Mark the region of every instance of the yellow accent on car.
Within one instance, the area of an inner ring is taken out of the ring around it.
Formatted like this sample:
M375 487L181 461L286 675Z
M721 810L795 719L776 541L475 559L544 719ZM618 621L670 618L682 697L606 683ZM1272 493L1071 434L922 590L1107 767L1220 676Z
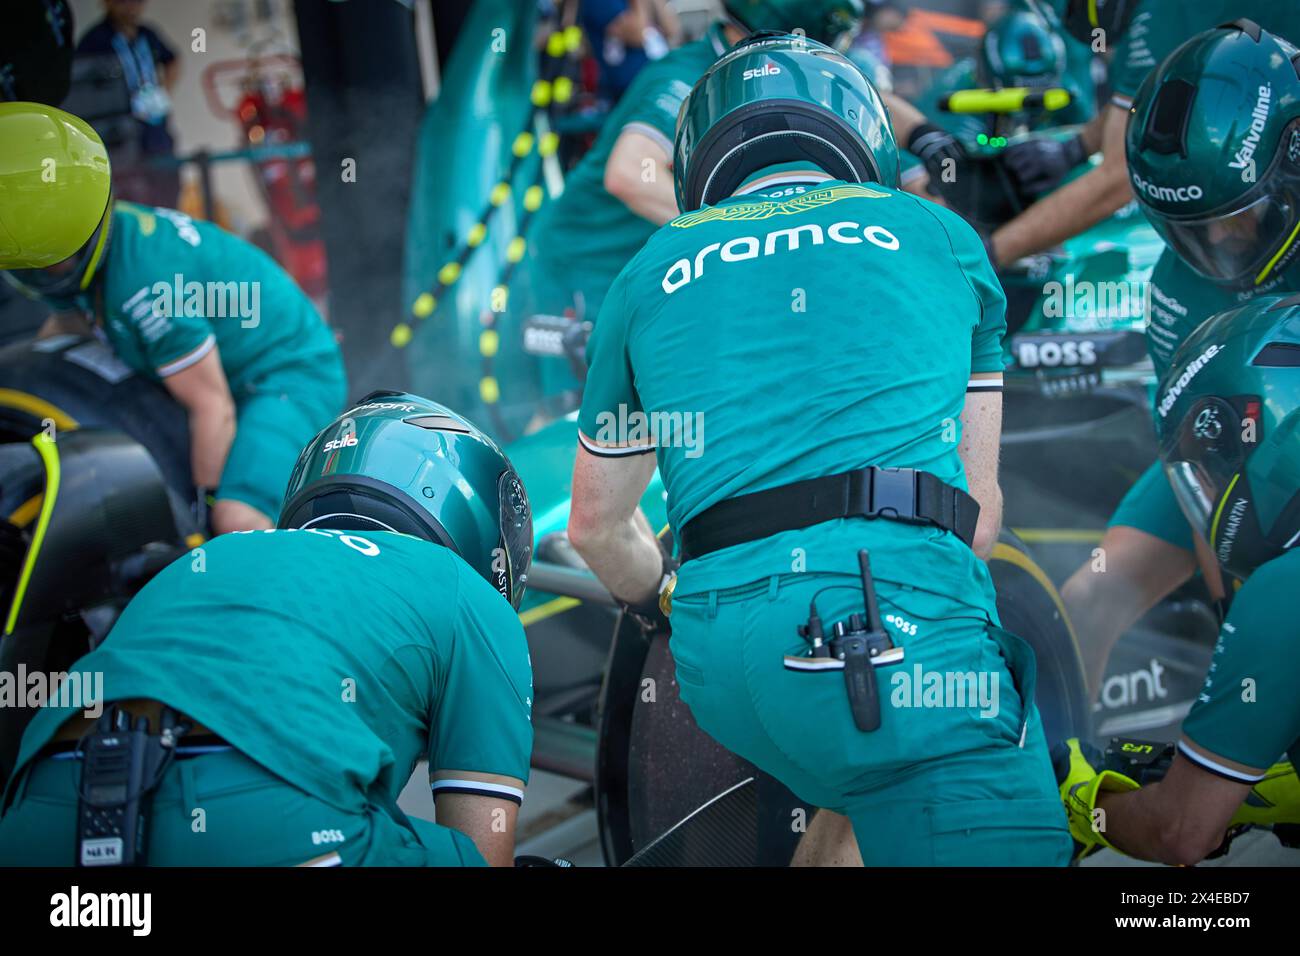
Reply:
M393 346L397 348L403 348L408 344L412 337L412 331L410 326L405 323L400 323L393 328L390 337L390 341Z
M532 149L534 142L534 137L532 133L527 131L523 131L517 135L512 145L512 152L515 157L520 158L527 156Z
M18 409L42 420L51 420L57 429L70 432L78 427L76 419L58 407L45 400L18 390L0 388L0 405Z
M541 205L544 198L544 191L540 185L534 185L529 187L525 194L524 201L524 208L529 212L535 212Z
M480 353L486 357L493 357L497 354L499 347L499 333L491 329L486 329L480 334L479 343Z
M492 206L499 207L508 200L511 191L508 183L503 181L496 184L492 189L489 195L489 200Z
M469 231L466 242L470 248L476 248L481 244L486 235L486 225L480 222L475 224Z
M21 606L53 513L60 487L61 471L56 442L46 432L39 432L31 441L41 459L46 473L46 486L40 510L7 617L4 634L10 634L14 631Z
M526 244L523 237L516 236L510 242L507 248L506 257L510 263L517 263L521 261L525 252Z
M452 261L447 263L441 267L438 273L438 280L445 286L449 286L455 282L459 277L461 272L461 267L458 262Z
M43 498L43 493L38 493L25 501L9 515L7 519L9 523L20 529L26 527L38 514Z
M485 376L480 382L480 395L483 401L488 404L494 404L499 400L500 394L500 389L497 380L491 376Z
M577 606L581 603L578 599L570 597L558 597L518 614L522 626L526 628L540 621Z

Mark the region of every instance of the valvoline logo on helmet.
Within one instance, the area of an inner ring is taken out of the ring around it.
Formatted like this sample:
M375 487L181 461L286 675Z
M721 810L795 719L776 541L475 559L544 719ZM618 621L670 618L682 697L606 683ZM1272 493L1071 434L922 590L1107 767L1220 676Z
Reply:
M1135 170L1131 170L1131 176L1136 190L1140 194L1151 200L1163 202L1188 202L1202 198L1204 194L1203 189L1199 185L1179 186L1161 186L1144 179Z
M1159 402L1158 409L1161 418L1165 418L1189 383L1210 360L1221 351L1221 345L1215 344L1208 348L1190 363L1177 379L1170 384Z
M1256 162L1254 154L1260 143L1261 137L1267 124L1272 92L1270 85L1266 84L1258 86L1256 103L1251 115L1251 121L1241 145L1229 163L1229 168L1240 169L1243 182L1254 182L1256 177Z
M778 75L783 71L773 63L765 63L763 66L746 70L742 74L742 79L747 80L756 79L767 76Z

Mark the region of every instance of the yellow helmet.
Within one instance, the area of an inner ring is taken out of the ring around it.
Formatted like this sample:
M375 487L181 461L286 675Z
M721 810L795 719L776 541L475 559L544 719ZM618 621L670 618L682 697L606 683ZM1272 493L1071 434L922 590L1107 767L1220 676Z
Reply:
M0 103L0 270L42 269L63 261L85 249L86 260L77 271L92 274L102 247L111 208L111 171L107 150L96 132L84 121L55 107L26 102Z

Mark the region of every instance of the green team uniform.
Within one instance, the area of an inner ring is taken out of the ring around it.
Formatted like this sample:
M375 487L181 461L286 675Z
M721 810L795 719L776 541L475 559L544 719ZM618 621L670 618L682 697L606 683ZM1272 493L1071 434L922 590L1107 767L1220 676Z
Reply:
M1183 723L1179 752L1202 768L1238 782L1256 783L1264 774L1250 772L1267 769L1286 754L1293 763L1300 766L1300 674L1300 648L1295 639L1295 592L1300 583L1300 551L1289 551L1255 569L1238 592L1220 634L1202 690Z
M174 211L118 202L113 216L111 237L95 306L110 344L127 365L157 380L187 368L216 347L236 406L237 428L221 480L218 497L239 500L274 518L297 453L338 411L345 400L345 375L340 351L333 335L305 294L273 260L260 250L213 225Z
M75 671L102 672L104 700L145 698L163 701L217 734L233 748L175 760L156 795L149 862L161 865L293 865L312 861L344 864L431 865L482 864L481 855L465 835L421 820L408 827L395 801L419 759L427 758L431 772L478 772L527 781L531 748L531 670L523 630L508 601L451 551L416 538L384 532L358 534L314 529L226 534L204 546L203 566L186 556L165 569L131 602L104 643L74 666ZM0 862L61 865L73 863L79 761L40 753L75 708L46 707L27 729L0 823ZM517 787L465 780L453 775L433 782L434 792L446 790L522 800ZM195 807L205 810L206 831L190 830Z
M682 215L658 231L615 280L589 342L590 370L579 420L581 441L592 454L614 456L654 452L635 415L676 416L682 427L659 436L658 456L672 527L680 528L718 500L867 465L916 467L964 489L965 478L957 447L967 388L1000 388L1005 300L975 231L948 210L895 189L831 182L766 189ZM1070 847L1032 695L1032 651L996 626L995 594L985 564L950 532L885 520L840 519L708 554L681 566L673 599L671 640L681 691L702 729L781 780L803 799L853 818L867 863L1065 863ZM807 648L795 628L807 619L810 596L828 585L847 585L817 599L827 622L862 608L855 553L869 548L886 625L908 655L904 663L880 669L882 728L861 734L851 720L842 674L788 669L782 659ZM890 707L891 682L918 665L934 671L998 674L1000 701L997 718L981 719L971 707Z
M1145 337L1157 379L1163 377L1177 348L1194 329L1210 316L1240 306L1257 294L1300 291L1300 268L1293 266L1252 290L1236 290L1213 282L1199 275L1174 252L1166 247L1154 268L1150 280L1149 319ZM1194 539L1191 528L1178 504L1160 463L1156 460L1139 478L1121 500L1109 524L1135 528L1188 551L1194 550Z
M1265 29L1295 43L1300 41L1300 7L1285 0L1141 0L1141 4L1121 38L1108 65L1107 77L1113 104L1124 110L1128 109L1147 74L1184 42L1198 33L1241 18L1253 20Z

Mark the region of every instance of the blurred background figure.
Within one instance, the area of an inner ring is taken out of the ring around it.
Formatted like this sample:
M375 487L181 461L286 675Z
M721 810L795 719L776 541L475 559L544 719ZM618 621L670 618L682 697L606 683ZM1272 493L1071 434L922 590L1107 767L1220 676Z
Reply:
M104 17L82 36L76 47L77 58L113 59L120 70L129 94L131 116L134 121L134 137L112 147L111 155L116 173L115 190L120 198L152 205L171 207L175 205L181 188L178 167L153 164L154 157L172 157L175 152L175 140L169 127L173 108L171 96L180 73L180 66L175 52L158 31L141 22L146 0L104 0Z
M639 70L651 61L660 59L682 42L682 28L676 13L665 0L590 0L581 6L578 21L592 46L592 53L598 64L600 94L612 103L619 99Z

